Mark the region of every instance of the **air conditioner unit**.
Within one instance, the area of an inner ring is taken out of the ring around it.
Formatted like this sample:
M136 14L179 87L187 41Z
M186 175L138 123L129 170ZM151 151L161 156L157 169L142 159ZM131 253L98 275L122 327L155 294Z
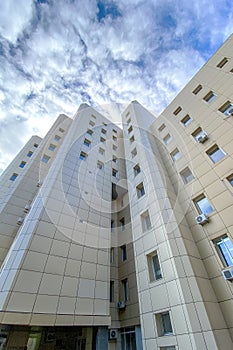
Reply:
M233 108L231 107L225 111L224 114L228 117L233 116Z
M24 212L27 213L29 212L30 208L31 208L29 204L26 204L24 208Z
M197 138L197 142L202 143L203 143L208 139L208 135L204 132L200 133L200 134Z
M125 301L119 301L117 305L118 309L125 309L126 305Z
M46 332L45 341L46 342L52 342L56 340L56 337L54 332L48 332L47 334Z
M18 226L19 225L23 225L22 224L24 220L24 218L23 217L19 217L17 221Z
M225 279L228 280L233 280L233 268L229 268L224 270L223 269L222 273Z
M116 329L110 329L109 332L109 340L116 340L118 336L118 330Z
M208 217L204 214L202 214L198 215L195 219L197 224L203 225L204 224L208 222L209 221Z

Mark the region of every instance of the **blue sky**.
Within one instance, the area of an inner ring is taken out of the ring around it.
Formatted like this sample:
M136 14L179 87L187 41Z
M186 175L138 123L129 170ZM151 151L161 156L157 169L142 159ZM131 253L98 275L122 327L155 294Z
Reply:
M120 0L116 1L74 0L9 0L0 2L0 172L5 168L32 134L37 134L43 137L60 112L72 117L81 102L86 102L100 109L106 105L118 103L122 109L132 100L137 100L153 112L157 114L161 112L232 32L233 16L233 2L229 0L214 1L198 0L192 2L185 0Z

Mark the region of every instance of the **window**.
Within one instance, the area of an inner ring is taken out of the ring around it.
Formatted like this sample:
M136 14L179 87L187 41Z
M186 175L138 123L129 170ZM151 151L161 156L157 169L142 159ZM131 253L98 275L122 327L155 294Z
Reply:
M222 105L219 109L219 111L223 113L224 115L229 116L233 115L233 104L229 101L226 102L226 103Z
M231 186L233 186L233 174L231 174L231 175L227 177L227 179Z
M142 215L141 213L141 221L143 233L144 232L148 230L151 229L151 223L149 213L147 209Z
M107 126L107 123L103 122L101 123L105 126Z
M50 144L48 148L50 151L54 151L56 147L56 146L52 144Z
M221 149L216 145L215 145L205 152L207 153L207 154L213 162L214 163L216 163L222 159L225 155L225 154L222 149Z
M34 147L37 148L38 146L38 144L36 143L34 143Z
M92 118L96 119L96 116L95 115L91 115Z
M141 171L139 164L136 164L133 169L134 169L134 176L137 176Z
M213 102L213 100L218 96L212 91L211 91L202 99L209 103Z
M186 168L181 171L180 174L182 179L185 184L189 183L190 182L194 179L194 177L191 171L187 166Z
M114 281L110 281L110 302L114 302Z
M170 134L167 134L163 139L164 143L167 145L171 142L171 138L172 139Z
M14 172L10 178L11 181L15 181L16 177L17 179L18 174L15 173Z
M117 150L117 146L115 145L114 144L112 148L114 148L112 149L116 151Z
M107 140L105 138L101 137L100 138L100 142L104 142L103 143Z
M222 68L228 61L228 60L225 56L217 65L218 68Z
M81 151L79 158L82 160L86 160L87 156L87 154L85 152Z
M165 346L159 347L159 350L176 350L176 346L170 345L172 346Z
M182 108L180 106L172 113L175 115L177 115L181 112Z
M117 130L113 129L112 130L113 132L117 134Z
M84 145L88 147L90 146L91 142L91 141L85 138L84 141Z
M58 141L62 138L60 136L56 135L55 134L54 140L56 141Z
M104 149L100 147L99 149L99 153L102 155L104 155L105 154L105 150Z
M231 69L230 72L233 73L233 69Z
M170 316L169 311L164 312L160 313L159 313L155 315L156 317L156 322L158 333L159 336L163 336L172 334L173 332Z
M24 161L22 161L19 166L19 167L24 168L26 164L26 162Z
M113 135L112 137L113 141L117 141L117 137Z
M111 232L114 232L114 220L111 220Z
M50 157L44 154L41 160L43 163L48 163L48 162L50 159Z
M179 150L177 149L179 148L175 148L170 154L173 161L174 161L178 160L181 156L181 154Z
M198 127L192 134L193 138L198 142L201 142L201 140L204 140L202 141L203 143L205 139L206 141L207 139L207 135L205 131L200 128L202 127Z
M114 247L111 247L110 252L110 263L114 263L114 256L115 250L114 252Z
M116 169L112 169L112 176L116 178L118 177L118 171Z
M133 158L137 155L137 151L135 147L131 152L132 158Z
M199 84L192 92L192 93L196 95L201 91L202 87L203 86Z
M103 169L104 167L104 163L100 161L97 161L97 168L99 169Z
M122 245L124 246L121 246L121 259L122 261L126 261L127 260L127 256L126 245Z
M130 141L132 144L135 140L134 136L133 135L130 139Z
M114 155L113 154L112 161L115 163L117 163L117 157Z
M107 134L105 133L107 132L106 129L102 128L101 131L103 134Z
M128 133L132 132L133 128L131 125L128 129Z
M59 131L62 133L64 133L65 130L61 128L59 128Z
M131 121L131 119L130 117L127 121L128 126Z
M187 114L181 121L181 123L184 124L182 125L186 127L187 126L192 122L192 118Z
M136 187L137 193L137 197L140 198L145 194L145 190L143 184L143 182L142 182Z
M93 133L94 132L90 129L87 129L87 134L92 135Z
M164 127L166 127L164 123L158 128L159 133L160 132L166 128Z
M128 301L129 299L129 292L128 279L125 279L120 282L122 282L123 292L124 301Z
M225 266L233 266L233 244L229 237L226 235L225 235L213 240L213 242L219 255Z
M124 231L125 229L125 218L123 217L119 220L121 227L121 231Z
M30 150L27 154L28 157L31 157L33 154L32 150L31 152Z
M208 214L212 212L213 210L213 209L207 198L206 198L204 194L201 195L195 199L194 198L194 203L197 209L200 214Z
M149 273L150 282L153 282L162 278L162 275L159 260L157 251L154 251L154 252L148 255L147 256L148 269Z
M89 125L94 126L95 124L95 122L91 120L90 119Z

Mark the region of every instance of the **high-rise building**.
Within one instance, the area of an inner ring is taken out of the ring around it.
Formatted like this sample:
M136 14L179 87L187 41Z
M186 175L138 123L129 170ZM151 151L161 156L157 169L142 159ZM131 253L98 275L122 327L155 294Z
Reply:
M0 257L1 263L0 286L0 349L62 350L198 350L233 350L233 101L233 36L231 36L162 113L157 118L136 101L131 102L122 115L122 129L85 103L81 105L73 119L61 114L43 140L34 135L0 177Z

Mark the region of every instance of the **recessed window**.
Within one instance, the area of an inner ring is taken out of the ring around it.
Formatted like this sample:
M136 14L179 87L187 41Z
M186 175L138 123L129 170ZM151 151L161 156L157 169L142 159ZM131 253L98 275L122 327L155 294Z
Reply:
M43 163L48 163L50 159L50 157L44 154L41 160Z
M137 176L141 171L139 164L136 164L133 169L134 169L134 176Z
M96 119L96 116L93 114L90 116L95 119Z
M231 174L231 175L227 177L227 179L231 186L233 186L233 174Z
M90 119L89 124L90 126L94 126L95 124L95 122L91 120Z
M162 278L162 276L160 264L157 250L152 253L147 255L147 259L148 267L150 282L153 282Z
M194 177L191 171L187 166L186 168L181 171L180 174L182 179L185 184L189 183L190 182L194 179Z
M117 141L117 137L113 135L112 137L113 141Z
M120 222L121 230L122 231L126 230L125 229L125 218L123 217L118 221Z
M102 155L104 155L105 154L105 150L104 149L100 147L99 149L99 153Z
M192 118L187 114L182 120L181 118L181 123L184 124L182 125L186 127L187 126L192 122Z
M228 61L228 60L225 56L217 65L218 68L222 68Z
M118 171L116 169L112 169L112 176L116 178L118 177Z
M33 154L32 150L31 152L30 150L27 154L28 157L31 157Z
M37 148L38 146L38 144L36 143L34 143L34 147Z
M87 134L92 135L93 133L94 132L90 129L87 129Z
M114 302L114 281L110 281L110 302Z
M123 293L124 301L128 301L129 299L129 292L128 279L125 279L121 281L123 289Z
M228 101L222 105L219 109L219 111L223 113L224 115L229 116L233 116L233 103L232 103L229 101Z
M231 69L230 72L233 73L233 69Z
M174 345L175 346L172 345L170 346L165 346L159 347L159 350L176 350L176 346Z
M213 210L213 209L207 198L206 198L204 194L200 195L200 196L193 200L196 207L200 215L201 214L208 214L212 212Z
M128 133L132 132L133 128L131 125L128 129Z
M86 160L87 158L87 154L85 152L81 151L79 158L82 160Z
M117 134L117 130L113 129L112 130L113 132Z
M208 139L207 135L205 131L200 128L202 127L198 127L192 134L193 137L197 142L202 143Z
M106 129L102 128L101 131L103 134L107 134L105 133L107 132Z
M132 158L133 158L137 155L137 151L135 147L131 152Z
M114 220L111 220L111 232L114 232Z
M172 113L175 115L177 115L181 112L182 108L180 106Z
M50 151L55 151L56 146L52 144L50 144L48 148Z
M170 134L167 134L163 139L164 143L167 145L170 143L172 139Z
M224 235L214 240L213 241L213 242L222 261L225 266L233 266L233 246L232 242L228 236L226 235Z
M115 150L117 150L117 146L115 145L112 146L113 150L117 151Z
M179 148L175 148L170 154L173 161L177 161L181 156L181 152L177 149Z
M197 95L202 89L202 85L199 84L192 92L193 94Z
M156 323L159 337L160 336L163 336L172 334L173 332L170 316L169 310L165 312L159 313L155 315L156 319Z
M147 209L142 215L141 213L141 220L142 228L143 232L145 232L151 229L151 223L149 213Z
M216 145L215 145L205 152L207 153L207 154L213 162L214 163L216 163L222 159L226 155L221 148L220 148Z
M62 133L64 133L65 130L63 128L59 128L59 131Z
M117 163L117 158L114 154L112 157L112 161L115 163Z
M24 161L22 161L19 166L20 168L24 168L26 164L26 162Z
M163 123L158 129L159 133L160 132L165 129L166 125Z
M114 259L115 261L114 256L115 252L114 247L111 247L110 252L110 263L114 263Z
M137 197L140 198L144 195L145 195L145 191L144 186L142 181L136 188L137 193Z
M209 103L213 102L217 96L217 94L216 94L212 91L211 91L202 99Z
M60 136L56 135L55 134L54 139L56 141L58 141L62 138Z
M105 138L101 137L100 138L100 142L104 142L103 143L107 140Z
M130 140L130 143L132 143L136 140L135 139L133 135L129 140Z
M103 169L104 167L104 163L100 161L97 161L97 168L99 169Z
M103 122L102 124L105 126L107 126L107 123Z
M91 141L85 138L84 141L84 145L88 147L90 146L91 142Z
M126 245L124 245L120 247L121 249L121 257L122 261L126 261L127 260L127 256Z
M130 117L127 121L128 126L131 121L131 119Z
M19 175L15 173L14 172L10 178L11 181L15 181L15 180L18 176Z

